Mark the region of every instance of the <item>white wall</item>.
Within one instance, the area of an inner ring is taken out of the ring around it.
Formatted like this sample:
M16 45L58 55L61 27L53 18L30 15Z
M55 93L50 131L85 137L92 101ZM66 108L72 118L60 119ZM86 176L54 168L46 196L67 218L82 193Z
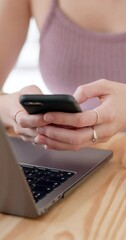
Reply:
M11 93L18 90L27 85L34 84L38 86L43 90L44 89L43 93L44 92L48 93L49 92L44 83L39 72L38 68L39 48L39 33L35 23L34 20L31 20L28 34L26 43L25 44L21 52L16 65L9 75L3 87L3 91L8 92L6 93Z

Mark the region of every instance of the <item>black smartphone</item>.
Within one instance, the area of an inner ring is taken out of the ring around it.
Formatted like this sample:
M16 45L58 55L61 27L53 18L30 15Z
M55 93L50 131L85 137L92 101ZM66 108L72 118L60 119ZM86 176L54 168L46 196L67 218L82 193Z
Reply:
M20 96L19 101L20 103L29 114L43 114L49 112L64 112L75 113L80 112L82 111L79 105L75 99L72 95L62 94L56 94L46 95L38 94L34 94L30 95L28 94L26 95L22 95Z

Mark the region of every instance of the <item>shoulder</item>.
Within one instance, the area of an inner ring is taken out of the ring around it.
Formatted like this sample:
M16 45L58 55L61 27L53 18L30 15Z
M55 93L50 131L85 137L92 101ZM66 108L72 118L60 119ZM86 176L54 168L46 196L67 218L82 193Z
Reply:
M19 1L15 0L1 0L0 3L0 15L7 15L7 17L17 17L17 18L21 16L19 15L26 15L28 14L29 16L30 12L30 4L29 0L17 0Z
M1 0L0 3L0 9L4 8L2 7L8 7L6 8L10 7L10 10L14 8L16 8L20 6L22 8L31 6L30 5L30 0L17 0L19 1L15 0Z

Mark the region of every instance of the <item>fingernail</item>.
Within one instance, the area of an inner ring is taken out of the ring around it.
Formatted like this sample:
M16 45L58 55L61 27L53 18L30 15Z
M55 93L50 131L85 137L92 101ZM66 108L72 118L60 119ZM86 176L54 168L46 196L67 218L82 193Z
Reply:
M44 120L47 122L53 122L54 120L54 118L52 114L45 114L44 116Z
M48 146L46 145L43 146L45 147L43 148L48 149Z

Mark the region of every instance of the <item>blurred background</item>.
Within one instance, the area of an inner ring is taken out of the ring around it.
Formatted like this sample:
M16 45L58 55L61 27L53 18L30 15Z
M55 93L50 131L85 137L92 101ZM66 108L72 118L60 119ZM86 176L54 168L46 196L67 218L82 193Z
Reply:
M33 19L31 19L30 24L29 30L28 32L27 39L23 48L20 54L17 62L14 68L9 75L3 87L3 91L9 93L15 92L25 86L29 85L34 84L38 86L42 89L43 92L49 93L49 91L46 87L40 74L38 66L39 54L39 32L35 22Z

